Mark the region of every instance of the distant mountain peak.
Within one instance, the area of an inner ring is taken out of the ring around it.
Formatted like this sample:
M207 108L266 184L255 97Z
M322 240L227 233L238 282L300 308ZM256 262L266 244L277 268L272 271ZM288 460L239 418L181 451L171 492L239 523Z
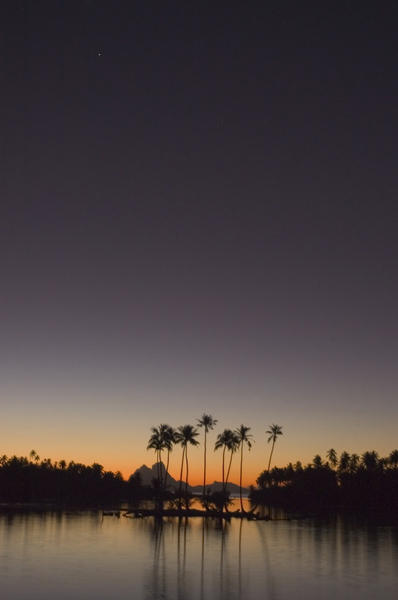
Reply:
M163 479L167 471L162 461L161 463L154 463L151 468L144 464L134 472L134 475L139 474L143 485L151 485L153 480L158 478L158 469L160 465L162 477ZM177 489L181 483L177 480L175 480L168 472L167 477L167 487ZM206 485L206 489L210 489L212 491L222 491L222 482L215 481ZM227 491L233 494L239 494L239 486L232 482L227 483ZM203 491L203 485L191 486L189 484L188 489L190 493L199 494ZM248 488L242 488L242 492L246 494L249 492Z

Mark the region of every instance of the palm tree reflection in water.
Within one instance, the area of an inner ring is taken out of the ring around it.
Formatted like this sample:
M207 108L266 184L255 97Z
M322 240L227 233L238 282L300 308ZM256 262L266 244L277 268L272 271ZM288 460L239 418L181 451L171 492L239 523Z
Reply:
M177 519L153 519L150 528L152 544L152 568L148 574L146 598L156 600L187 600L188 598L204 600L210 597L220 600L243 600L247 581L243 574L244 561L243 554L243 538L245 534L243 521L233 523L224 519L211 520L206 518L191 520L187 517L181 517ZM171 550L174 546L176 552L174 561Z
M240 600L242 596L242 540L242 533L243 519L240 519L239 533L238 552L238 596Z
M151 596L154 598L167 598L166 560L165 547L163 531L163 523L162 519L154 519L152 533L152 537L154 546L152 579L151 584L152 592Z
M220 520L221 537L220 552L220 572L219 576L220 590L220 598L223 598L224 590L224 557L225 535L225 527L226 521Z
M204 600L204 567L205 545L205 530L207 527L207 519L203 517L202 522L202 527L201 550L201 567L200 590L200 600Z
M179 517L177 527L177 597L182 600L188 597L186 594L186 569L187 547L187 530L189 526L189 521L188 517ZM181 534L182 522L183 524L183 543L182 558L181 555Z
M362 526L338 518L328 523L312 522L274 525L263 521L198 519L180 518L136 522L138 527L143 527L151 537L151 566L148 574L145 600L214 600L244 600L263 597L269 600L288 597L289 584L283 570L288 562L292 561L296 580L305 586L304 573L311 573L317 586L317 576L325 577L331 586L336 585L338 578L348 570L368 577L368 573L380 572L381 556L385 561L394 554L383 552L384 535L377 527ZM281 560L281 554L275 556L274 548L282 548L286 559ZM372 552L364 554L363 548L371 548ZM392 538L389 546L391 551L395 542ZM322 597L310 594L309 598Z
M275 596L275 587L274 580L271 567L270 556L268 546L266 539L266 528L263 526L265 522L260 522L256 521L255 523L256 527L260 540L262 548L262 553L264 558L265 566L266 580L268 584L268 588L266 596L267 600L272 600Z

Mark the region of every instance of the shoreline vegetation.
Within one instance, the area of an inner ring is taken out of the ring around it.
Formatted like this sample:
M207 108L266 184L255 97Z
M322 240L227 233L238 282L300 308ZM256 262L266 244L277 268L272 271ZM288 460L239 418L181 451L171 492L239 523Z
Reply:
M193 494L189 485L189 447L199 445L199 430L190 424L175 429L165 424L152 428L147 448L155 451L156 462L152 469L153 479L143 482L141 474L152 473L147 467L138 469L126 481L120 472L105 471L102 465L95 463L89 466L81 463L41 459L33 449L28 457L0 456L0 509L31 507L66 507L103 509L104 516L119 515L140 518L146 516L169 516L186 517L196 516L228 519L232 517L267 520L273 518L273 508L282 509L288 515L315 515L329 513L342 513L381 514L396 519L398 512L398 450L393 450L388 457L380 457L376 451L366 451L361 456L344 451L339 455L332 447L323 457L316 455L311 463L304 466L299 461L282 468L270 466L277 440L282 434L282 427L274 424L266 431L271 448L266 467L256 479L257 487L250 486L249 495L250 509L246 510L243 504L242 480L244 467L244 449L250 449L254 442L249 427L242 425L234 430L226 429L217 435L214 450L221 450L222 481L213 490L206 482L208 435L217 422L211 415L204 414L197 424L204 432L204 462L203 483L200 494ZM229 479L233 458L237 453L240 461L239 509L231 509L232 500ZM168 472L170 454L175 446L181 446L180 478L177 482ZM165 465L162 453L166 453Z
M294 464L290 463L284 468L274 468L270 471L263 471L256 481L258 487L250 490L250 500L260 505L279 506L288 511L306 511L312 513L341 512L371 514L381 514L393 516L397 519L398 511L398 450L394 450L386 457L380 457L376 451L366 451L361 456L343 451L339 457L334 449L329 449L324 460L320 455L316 455L311 463L305 466L298 462Z

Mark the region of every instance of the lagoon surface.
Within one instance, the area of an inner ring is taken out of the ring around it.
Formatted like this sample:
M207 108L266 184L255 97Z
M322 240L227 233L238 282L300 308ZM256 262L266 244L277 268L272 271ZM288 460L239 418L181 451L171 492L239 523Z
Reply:
M284 600L302 597L308 599L396 599L398 592L398 528L361 524L339 518L323 520L283 520L251 522L237 519L227 522L198 518L183 519L171 518L158 525L152 517L138 519L103 517L101 511L67 512L0 512L0 595L3 600L120 600L160 600L233 599L256 600L273 599Z

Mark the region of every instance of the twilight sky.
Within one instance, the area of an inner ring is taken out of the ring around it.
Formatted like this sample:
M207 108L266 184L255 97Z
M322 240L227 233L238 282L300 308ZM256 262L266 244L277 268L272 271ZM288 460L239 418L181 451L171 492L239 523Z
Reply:
M0 246L0 454L26 454L34 447L42 457L101 463L126 475L154 457L145 451L150 425L191 423L205 411L219 419L219 428L251 425L257 443L247 459L247 482L252 483L265 465L267 453L265 430L273 421L284 426L285 435L278 442L274 462L307 461L330 448L359 452L373 448L385 455L397 446L398 332L397 222L398 46L396 33L398 10L396 2L289 2L207 3L203 2L17 1L3 3ZM200 481L201 449L192 451L192 484ZM211 457L210 478L220 479L220 456ZM176 449L170 471L176 475L180 452Z

